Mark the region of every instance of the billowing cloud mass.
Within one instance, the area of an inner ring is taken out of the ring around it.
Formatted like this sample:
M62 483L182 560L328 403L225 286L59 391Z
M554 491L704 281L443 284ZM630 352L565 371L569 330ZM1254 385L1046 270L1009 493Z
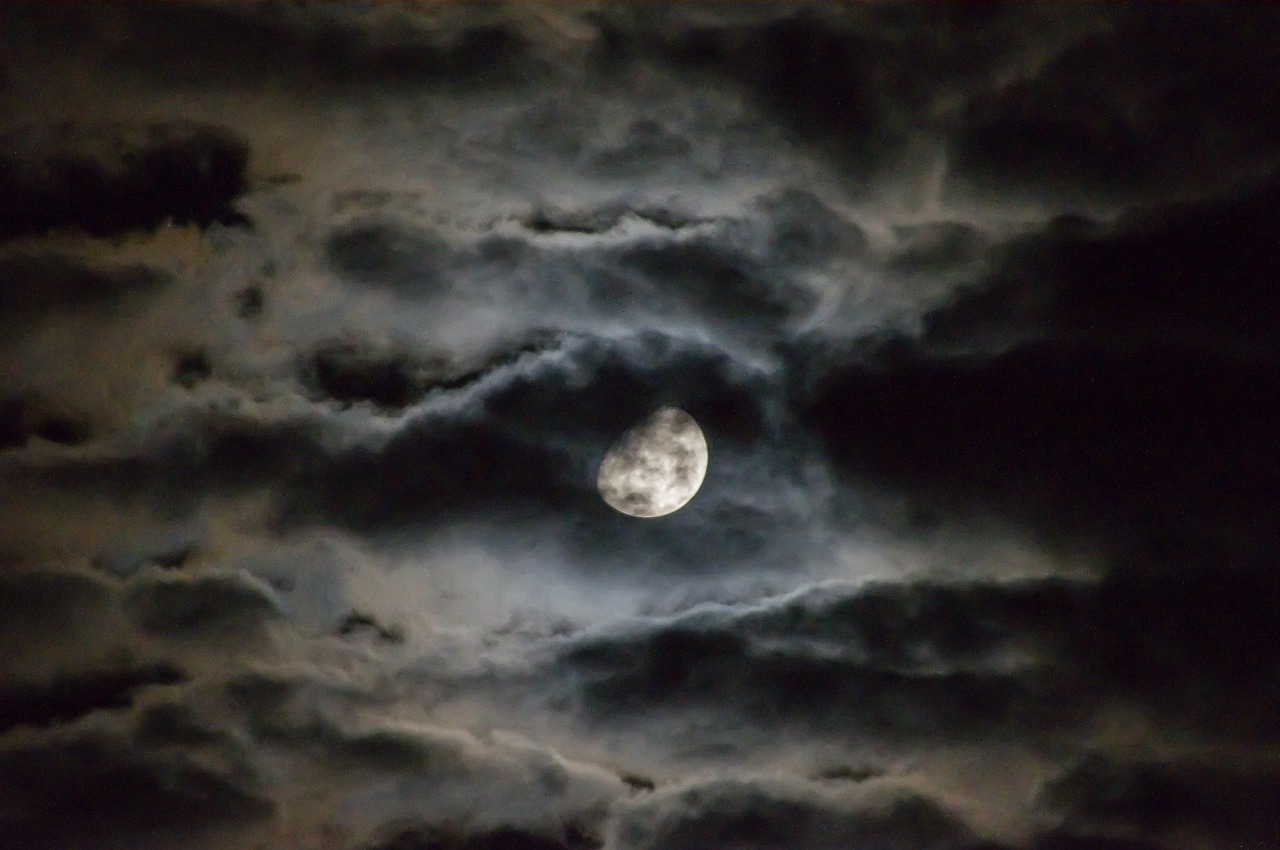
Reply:
M1280 848L1280 288L1279 10L1263 4L673 3L196 3L6 4L0 22L0 844L24 850L583 850L1210 850ZM610 510L595 491L600 459L625 431L665 405L689 411L708 437L711 463L700 493L671 516L641 521Z

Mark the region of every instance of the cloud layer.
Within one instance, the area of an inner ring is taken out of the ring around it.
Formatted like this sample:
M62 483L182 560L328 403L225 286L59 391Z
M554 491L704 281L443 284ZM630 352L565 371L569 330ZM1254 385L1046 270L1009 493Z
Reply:
M610 848L918 848L922 850L1198 850L1280 843L1277 521L1280 304L1275 294L1280 138L1271 110L1280 15L1266 7L773 4L256 5L137 3L111 10L17 5L0 19L0 656L0 845L26 848ZM601 457L627 429L667 404L690 412L708 437L712 462L699 495L672 516L642 521L612 512L594 490Z

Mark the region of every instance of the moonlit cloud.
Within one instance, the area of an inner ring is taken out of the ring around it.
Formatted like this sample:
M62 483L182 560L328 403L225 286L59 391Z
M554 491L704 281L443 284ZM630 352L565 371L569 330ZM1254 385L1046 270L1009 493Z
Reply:
M242 4L200 1L96 8L22 3L0 13L0 817L0 845L34 850L576 848L894 848L898 850L1216 850L1277 841L1277 490L1277 124L1271 112L1280 15L1263 6L855 4ZM666 405L689 411L706 435L712 459L698 496L672 515L642 522L610 510L595 489L600 459L624 431Z

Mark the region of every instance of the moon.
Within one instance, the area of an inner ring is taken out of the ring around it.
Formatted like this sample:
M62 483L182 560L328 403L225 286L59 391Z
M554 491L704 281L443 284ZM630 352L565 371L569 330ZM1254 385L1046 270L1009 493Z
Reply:
M610 447L602 460L597 477L597 486L603 501L621 513L639 518L654 518L672 513L687 504L698 491L706 475L709 457L708 445L702 431L693 417L679 408L664 407L629 430Z

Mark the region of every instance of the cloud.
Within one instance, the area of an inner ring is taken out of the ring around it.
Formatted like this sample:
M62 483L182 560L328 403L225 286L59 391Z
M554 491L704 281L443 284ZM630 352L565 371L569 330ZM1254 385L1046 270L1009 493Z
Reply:
M69 392L60 359L68 343L59 337L62 328L85 328L121 322L172 289L174 281L167 271L139 263L102 263L64 252L19 250L0 253L0 332L4 338L0 345L0 449L24 449L34 438L68 447L91 442L104 429L91 403L77 393Z
M591 171L607 178L620 179L630 176L638 176L659 169L692 153L694 149L689 139L654 119L641 119L630 124L623 137L616 146L597 151L590 155L588 162Z
M411 295L428 296L449 284L442 279L448 249L447 243L431 234L371 223L363 223L343 228L329 237L326 247L327 258L341 275L364 284L402 290Z
M1253 359L1270 356L1279 319L1264 273L1277 253L1270 236L1280 215L1280 182L1271 174L1264 179L1199 200L1167 205L1143 205L1109 223L1065 215L1040 230L1024 234L993 252L991 273L950 304L933 312L927 319L927 339L941 347L980 345L984 341L1043 339L1121 350L1162 347Z
M557 347L556 335L534 332L529 340L518 345L498 349L487 356L473 360L461 360L443 355L427 356L407 351L383 350L349 340L321 346L310 358L301 380L317 398L347 404L370 403L382 411L395 412L413 407L433 391L460 390L482 379L491 372L513 364L524 356Z
M134 748L128 740L106 732L89 730L54 734L0 746L0 792L6 804L0 820L7 842L29 848L89 848L160 847L222 827L263 821L275 808L263 795L252 774L214 768L204 764L191 753L175 750Z
M0 450L25 447L33 438L63 445L74 445L82 443L89 439L90 431L84 423L55 413L39 411L31 402L18 398L0 399Z
M1280 800L1280 776L1267 765L1255 770L1243 765L1229 765L1208 761L1120 761L1095 754L1084 759L1071 771L1045 788L1042 795L1049 806L1063 813L1063 830L1078 834L1130 838L1161 836L1174 840L1186 835L1223 843L1260 844L1273 840L1280 826L1280 817L1276 814Z
M1033 74L973 98L951 143L950 162L959 180L990 196L1000 192L1048 193L1075 200L1101 195L1114 200L1145 192L1199 191L1248 177L1252 169L1271 164L1279 129L1271 119L1253 115L1246 101L1274 96L1275 81L1260 73L1255 57L1268 53L1278 34L1273 15L1256 16L1226 7L1191 10L1175 24L1142 8L1119 10L1109 26L1066 47ZM1230 93L1250 91L1246 99Z
M1271 577L1249 570L1161 563L1145 568L1121 567L1099 580L1032 579L986 583L885 582L842 589L818 589L745 607L711 606L611 633L575 635L559 657L587 720L616 724L648 723L668 712L713 715L729 728L774 730L803 728L820 737L839 727L841 740L980 740L992 735L1040 742L1070 735L1119 705L1222 739L1269 741L1276 735L1273 700L1260 683L1278 636L1267 620L1278 590Z
M616 10L595 13L599 34L593 57L606 74L621 68L672 67L699 80L704 88L740 89L766 117L764 123L784 129L821 156L837 164L837 178L855 195L892 183L899 192L922 160L943 164L944 180L950 186L953 174L963 182L970 174L954 165L968 150L961 141L976 134L968 109L984 98L996 99L1025 78L1035 79L1040 67L1057 56L1110 31L1116 16L1109 10L1078 8L1049 14L1041 10L993 8L976 15L945 5L916 9L881 7L829 7L800 3L759 10L671 9L660 15L639 16ZM1055 143L1011 125L999 142L1038 151Z
M314 416L265 422L233 415L204 415L176 440L131 457L66 459L26 466L26 475L79 487L158 499L173 509L184 503L195 506L202 491L245 493L268 487L278 496L282 519L289 523L324 520L356 528L375 528L407 523L429 523L489 508L509 508L517 514L557 509L586 510L590 485L587 467L601 456L608 443L661 403L677 402L696 416L713 439L749 443L765 436L767 414L751 390L761 376L714 347L649 334L619 341L569 337L553 350L522 352L493 361L489 371L455 388L438 387L438 402L425 405L390 434L373 441L334 445ZM368 370L346 373L352 381L369 381L378 375Z
M627 638L587 640L567 652L564 661L580 682L581 700L588 720L639 723L668 711L717 714L723 723L747 729L799 728L820 737L835 723L860 740L962 740L991 734L1040 736L1084 721L1089 708L1074 698L1071 679L1031 664L1005 671L997 661L964 663L922 637L919 652L924 661L895 665L891 658L852 650L845 655L831 636L811 641L786 630L776 636L750 636L752 628L728 621L716 628L677 624ZM867 631L892 628L890 619L867 620ZM1015 653L1021 648L1013 637L1002 649Z
M244 575L200 575L188 577L149 578L134 582L122 599L124 607L145 633L172 637L197 636L204 639L257 627L281 614L270 589Z
M0 575L0 610L3 614L0 641L6 660L6 673L20 681L38 679L60 660L81 664L89 663L103 651L100 641L101 632L108 632L119 623L111 607L113 587L98 577L79 572L47 570L25 572L6 572Z
M1256 107L1275 86L1257 76L1278 35L1268 10L1080 8L671 4L660 7L245 5L204 2L97 9L31 7L0 12L8 128L0 164L0 371L0 833L35 847L629 848L850 846L966 850L1155 850L1269 839L1276 705L1275 456L1275 121ZM692 413L712 447L709 475L690 505L661 521L639 522L607 509L592 486L604 450L629 427L666 404Z
M503 828L478 834L461 835L447 829L406 827L388 838L371 845L366 850L591 850L602 846L597 840L580 832L571 824L565 830L565 834L553 836L536 834L512 828Z
M483 740L463 731L394 717L383 710L387 698L352 679L340 682L315 669L234 672L254 665L252 654L189 679L162 668L117 674L91 674L58 681L45 692L29 686L12 691L25 702L5 708L29 711L0 743L5 834L32 847L166 847L180 836L218 846L220 834L288 835L289 823L302 823L306 833L341 827L354 841L389 829L388 824L421 824L420 831L449 832L464 824L477 835L512 835L545 841L599 834L610 800L621 792L622 781L602 769L577 763L511 735L489 735ZM311 786L318 811L290 791L293 781ZM47 729L33 730L35 707ZM43 696L59 698L59 705L34 703Z
M0 680L5 728L23 724L45 725L61 723L98 711L128 708L142 688L179 684L219 663L217 659L262 649L265 626L281 615L270 590L248 575L205 571L195 575L175 575L152 568L140 570L126 581L86 572L47 568L0 575L0 610L6 612L0 640L7 662Z
M1141 839L1131 839L1090 835L1073 835L1069 833L1057 832L1037 837L1029 846L1034 850L1164 850L1165 845ZM992 850L1000 850L993 846Z
M404 631L395 625L388 626L381 624L377 619L361 612L353 611L344 618L338 626L337 633L343 637L353 637L366 634L371 635L373 640L384 643L403 643L405 639Z
M1276 249L1267 235L1275 218L1276 187L1268 183L1185 204L1144 206L1109 223L1065 216L988 249L967 283L924 314L918 338L894 331L870 338L833 369L826 353L797 355L811 379L796 396L802 419L825 440L837 462L864 482L909 490L934 505L964 503L1006 513L1055 533L1095 535L1101 529L1127 543L1184 530L1213 535L1210 518L1254 516L1255 495L1269 488L1274 443L1265 424L1272 400L1275 311L1263 282ZM919 256L912 261L927 270L931 262Z
M958 268L964 269L985 258L988 240L978 228L960 221L938 221L923 224L899 225L896 229L900 241L886 261L886 267L906 275L923 275L946 274Z
M818 794L810 788L739 780L702 783L648 797L622 808L607 845L625 850L664 848L672 850L710 846L768 848L832 848L854 846L868 848L962 848L974 844L972 833L958 818L928 799L912 794L879 793L849 800Z
M4 275L5 285L0 291L0 307L5 310L10 332L20 332L30 323L46 318L50 313L79 310L108 309L133 296L145 296L170 282L165 274L158 270L139 265L99 268L84 264L72 257L53 254L32 254L14 253L0 257L0 274Z
M803 12L743 28L713 26L682 33L674 43L666 46L676 60L695 68L704 67L739 79L786 124L803 133L838 138L842 153L860 164L884 158L895 139L888 132L888 107L875 85L874 40L855 32L846 31L817 15Z
M34 16L42 27L66 26L70 17L89 44L102 51L105 65L143 77L150 85L251 87L281 82L324 90L348 86L360 88L386 87L425 88L460 81L491 84L509 79L511 74L529 65L526 42L519 30L497 16L488 22L461 15L439 19L434 27L420 16L394 9L366 17L344 8L305 12L287 7L247 10L224 4L200 4L175 10L158 3L142 3L127 10L110 37L103 38L108 19L80 10ZM163 59L183 68L181 74L157 75L155 62Z
M865 252L866 238L858 226L808 191L786 189L758 195L732 215L698 218L680 210L620 198L596 207L536 207L518 228L502 221L480 233L452 233L390 216L368 217L340 226L326 238L324 257L340 279L348 284L462 312L487 304L500 304L514 316L527 315L534 325L583 331L601 322L634 324L645 317L662 326L710 326L719 335L743 337L773 331L809 316L823 297L810 275L837 259Z
M22 725L48 725L66 722L98 710L126 708L131 705L135 690L150 685L168 685L182 682L185 678L181 671L164 664L109 672L93 672L56 679L48 683L17 682L13 683L0 681L0 734Z
M251 673L228 680L224 690L256 741L308 760L310 768L330 775L323 792L332 810L349 812L349 825L357 832L378 832L380 825L401 823L417 832L450 832L460 824L478 834L504 829L531 836L561 835L571 825L587 834L598 834L611 800L622 792L622 781L598 767L573 762L513 735L492 735L482 739L461 730L392 718L377 711L384 695L297 676Z
M249 151L245 143L219 127L176 124L128 125L118 124L69 124L56 127L36 126L6 134L0 166L0 239L71 229L95 236L115 236L137 230L153 230L164 224L247 224L245 216L234 209L234 200L245 191Z

